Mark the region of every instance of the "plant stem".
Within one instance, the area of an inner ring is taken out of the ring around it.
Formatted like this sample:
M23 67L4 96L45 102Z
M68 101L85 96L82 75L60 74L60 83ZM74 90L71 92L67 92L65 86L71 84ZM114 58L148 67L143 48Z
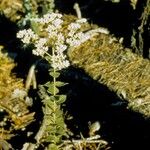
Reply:
M55 76L56 70L54 66L53 69L53 74L54 72L53 81L53 92L54 90L53 95L54 97L56 94L56 90L55 92L56 86L55 87L56 81L56 77ZM54 49L52 49L52 55L54 58L55 54ZM52 63L53 65L55 63L53 58Z

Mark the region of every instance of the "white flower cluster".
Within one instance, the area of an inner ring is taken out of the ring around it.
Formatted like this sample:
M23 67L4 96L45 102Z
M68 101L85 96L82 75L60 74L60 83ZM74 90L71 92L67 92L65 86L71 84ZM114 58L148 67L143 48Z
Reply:
M69 46L72 47L76 47L80 45L82 43L86 41L96 34L94 33L84 33L80 31L81 25L87 22L86 18L79 19L74 22L70 23L67 28L68 32L67 37L64 37L63 33L61 31L63 22L62 18L62 14L56 13L50 13L45 15L41 18L35 18L31 20L43 27L41 31L47 34L43 37L35 33L30 29L26 30L22 30L17 33L17 37L21 39L23 43L28 44L32 43L33 44L34 44L33 54L36 55L44 57L46 53L47 54L48 54L48 50L52 50L51 54L49 54L51 58L52 67L58 70L60 70L69 66L70 65L64 52Z
M39 23L44 24L52 23L53 24L58 24L55 22L62 22L61 17L62 19L62 14L56 13L49 13L47 14L46 14L42 17L44 18L33 18L32 20Z
M37 42L36 40L34 44L35 47L36 48L32 50L33 54L39 56L37 55L41 56L44 56L45 52L49 51L48 50L48 46L46 46L47 44L47 39L45 38L38 38Z
M70 45L72 47L76 47L80 45L82 43L86 41L92 37L82 32L77 31L81 28L81 24L85 23L88 21L84 18L83 18L81 19L76 20L76 22L71 23L68 27L69 32L68 35L67 40L66 38L66 43Z
M30 44L31 43L33 39L37 39L39 37L30 29L27 30L25 29L20 31L17 33L17 38L20 38L23 43L26 44Z

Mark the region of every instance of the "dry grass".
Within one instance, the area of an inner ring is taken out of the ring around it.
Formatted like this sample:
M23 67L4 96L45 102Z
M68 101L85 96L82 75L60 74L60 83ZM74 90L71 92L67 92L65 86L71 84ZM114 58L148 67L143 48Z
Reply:
M0 113L1 117L0 122L0 136L2 140L10 139L13 135L13 131L16 130L24 129L27 125L31 123L33 120L34 113L30 113L28 109L28 105L25 103L25 99L20 99L22 98L16 97L17 98L12 97L12 93L17 89L24 90L24 87L23 80L15 77L15 75L11 73L12 69L14 68L15 64L7 55L0 53Z
M74 65L83 69L94 79L103 84L109 87L109 89L115 91L117 95L123 99L128 101L129 105L134 111L138 111L146 116L150 116L150 64L149 60L143 59L142 57L132 53L130 49L124 48L119 42L115 40L111 42L113 38L111 35L99 34L99 35L84 43L79 47L75 49L69 51L68 55L70 59Z
M0 3L0 12L1 10L3 14L12 21L15 21L20 19L21 18L21 14L23 11L23 1L21 0L1 0Z

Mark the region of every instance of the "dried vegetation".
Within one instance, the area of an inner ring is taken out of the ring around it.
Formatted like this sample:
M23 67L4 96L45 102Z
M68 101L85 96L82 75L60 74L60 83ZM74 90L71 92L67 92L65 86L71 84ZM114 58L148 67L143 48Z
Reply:
M7 140L16 135L13 133L18 130L22 130L26 128L25 127L33 121L33 119L34 113L30 113L28 107L28 106L25 101L26 97L27 99L26 95L22 96L19 97L18 95L14 96L16 90L24 91L25 94L23 81L22 79L16 78L14 74L12 74L12 70L15 66L15 63L5 54L0 53L0 117L1 115L0 122L0 138L3 140Z

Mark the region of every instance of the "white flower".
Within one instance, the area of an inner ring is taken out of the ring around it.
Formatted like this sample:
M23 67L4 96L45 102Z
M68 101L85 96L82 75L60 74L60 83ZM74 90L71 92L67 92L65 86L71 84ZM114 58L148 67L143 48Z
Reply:
M46 14L42 17L45 19L49 20L49 22L51 22L57 18L62 18L62 14L58 13L49 13L47 14Z
M62 33L58 33L60 34L57 34L57 41L58 39L57 43L64 43L65 39Z
M76 31L71 31L68 33L68 37L70 37L74 36L75 32Z
M22 42L26 44L30 44L31 42L31 40L35 40L39 37L30 29L27 30L25 29L20 31L17 33L17 38L20 38Z
M55 19L52 23L57 29L61 27L61 25L63 22L63 20L62 20L58 18L59 19Z
M67 46L62 44L61 44L57 46L56 45L55 49L57 53L63 53L67 48Z
M41 38L40 36L34 33L31 29L25 30L18 32L17 37L21 39L24 43L28 44L30 43L34 44L33 54L35 55L44 57L47 51L51 49L53 50L53 56L51 53L49 54L51 58L52 66L53 67L59 70L60 70L69 66L70 65L66 55L65 56L64 52L69 46L74 47L80 46L81 44L89 39L95 35L99 32L107 33L106 31L101 29L93 30L90 31L85 33L81 32L80 31L81 25L87 22L87 19L83 18L79 19L74 22L70 23L67 28L68 34L64 34L60 31L62 31L62 25L63 23L62 14L56 13L47 13L49 14L45 14L42 18L38 18L32 19L34 21L42 27L42 31L40 32L46 32L46 36Z
M46 38L40 38L39 40L35 42L35 49L33 49L33 54L39 56L44 56L45 52L49 51L48 50L48 46L46 46L47 40Z
M89 36L89 35L82 32L77 32L77 33L73 35L73 36L66 39L66 43L70 45L72 47L76 47L80 45L82 43L88 40L91 36Z
M53 55L51 58L52 63L52 67L58 70L60 70L69 66L70 64L68 60L65 60L66 56L62 54L61 55L57 54L58 55Z
M46 44L47 40L46 38L41 38L37 41L39 42L35 42L40 46L44 46L42 45Z
M44 46L40 48L39 47L35 49L32 50L33 54L38 56L42 56L42 58L47 51L48 51L48 47L46 46Z
M76 30L81 28L81 25L78 23L70 23L72 24L68 25L68 30L73 31L71 30L75 31L76 31Z
M17 38L23 38L24 37L26 33L26 29L22 30L17 33Z
M81 44L80 40L75 39L71 38L67 38L69 39L66 39L66 41L71 47L75 47L80 45Z
M49 14L45 14L42 18L34 18L31 20L41 24L46 24L51 23L56 20L56 19L60 19L59 22L59 24L61 19L60 18L63 16L61 14L57 13L47 13ZM57 20L57 24L58 24L58 20Z
M53 25L49 24L51 25L47 25L49 26L44 30L47 31L49 38L52 38L57 37L58 33L57 28Z

